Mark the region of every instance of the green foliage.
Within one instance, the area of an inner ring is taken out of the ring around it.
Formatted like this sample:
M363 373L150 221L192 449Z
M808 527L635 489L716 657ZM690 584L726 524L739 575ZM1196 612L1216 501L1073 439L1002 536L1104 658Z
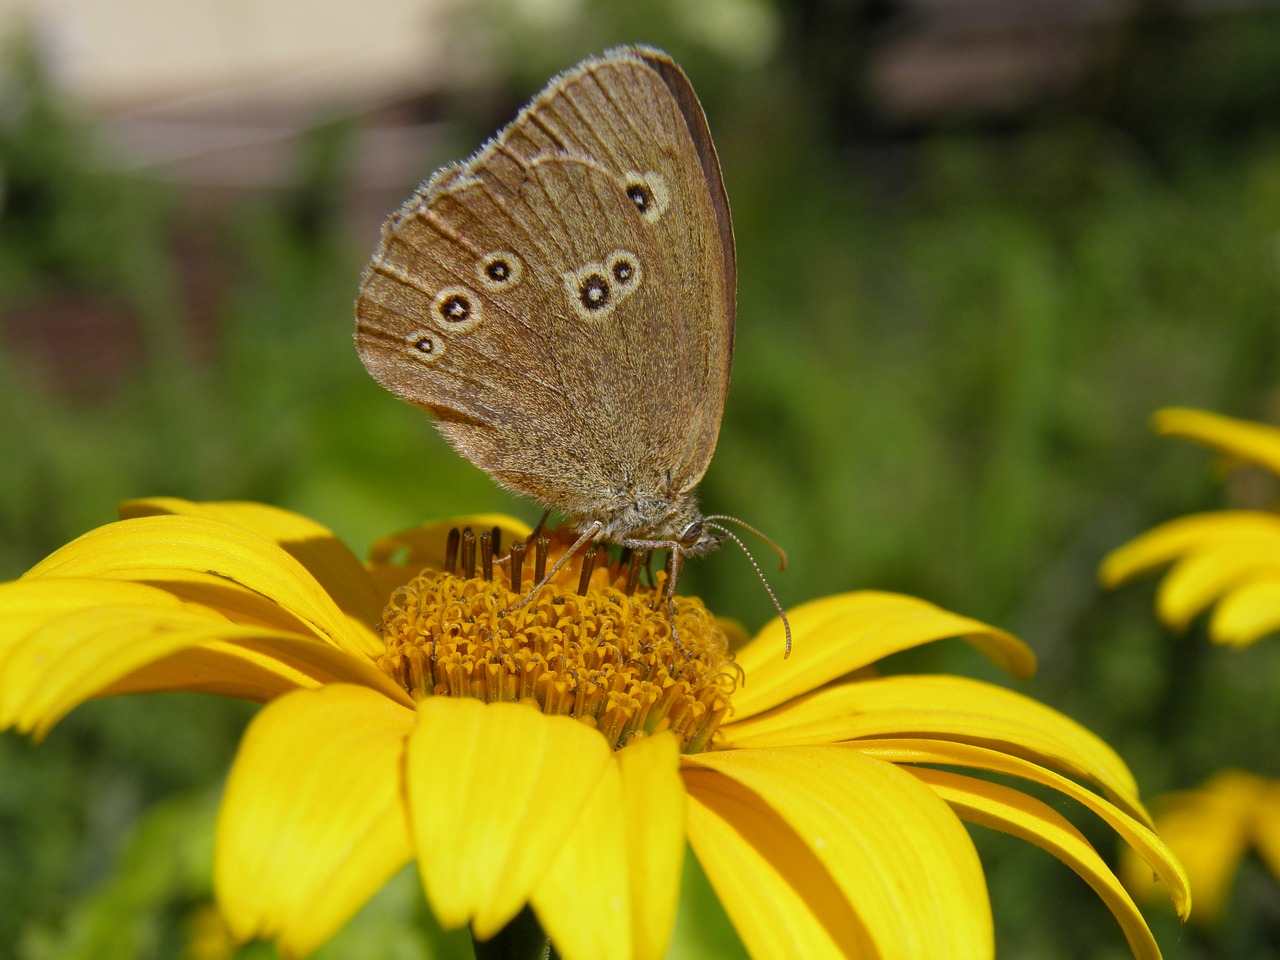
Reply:
M1262 745L1280 738L1280 648L1274 641L1237 654L1164 634L1153 620L1149 584L1104 596L1094 574L1103 553L1164 518L1224 503L1204 454L1149 435L1149 413L1170 403L1274 420L1278 369L1276 242L1280 225L1280 138L1259 119L1261 91L1276 91L1275 18L1226 19L1197 35L1142 26L1090 95L993 131L961 125L834 146L826 104L796 65L730 57L691 28L668 24L642 38L671 45L704 95L734 208L740 279L736 367L718 453L702 489L705 506L759 525L787 547L792 565L769 579L785 605L862 586L907 591L1019 632L1043 658L1032 692L1108 737L1134 767L1146 794L1191 783L1228 762L1280 775ZM502 494L437 439L424 417L375 387L351 348L351 305L363 258L339 217L353 161L351 124L324 119L300 145L292 189L198 218L181 192L112 171L92 126L57 97L27 50L14 49L0 94L0 573L13 577L56 546L113 517L117 501L151 494L268 501L310 514L361 549L377 535L430 518L489 508L538 515ZM206 900L210 797L251 708L193 697L149 697L82 707L37 748L8 734L0 746L0 957L45 958L180 956L190 918ZM1122 938L1092 893L1047 854L982 836L1004 957L1124 956ZM324 954L334 957L465 956L465 942L427 935L411 872L390 885ZM511 66L516 100L587 51L641 36L605 16L547 45L532 26L492 41ZM1257 876L1228 936L1161 931L1168 957L1261 956L1280 894ZM756 627L773 611L745 561L728 551L689 567L687 583L720 610ZM725 918L703 923L707 888L692 870L677 941L689 956L739 956ZM993 673L958 644L902 659L901 667ZM216 283L190 289L190 247ZM66 323L76 310L104 320L84 333ZM1178 67L1162 85L1153 64Z

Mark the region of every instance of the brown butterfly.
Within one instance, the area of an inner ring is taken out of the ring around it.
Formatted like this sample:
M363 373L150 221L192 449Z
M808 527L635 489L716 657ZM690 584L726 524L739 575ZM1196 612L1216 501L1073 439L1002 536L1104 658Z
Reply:
M734 336L736 263L730 212L718 160L702 108L685 74L664 52L629 46L589 59L557 77L470 160L439 170L385 223L379 245L364 274L356 307L358 351L371 376L396 395L427 410L451 445L503 486L561 512L580 532L580 542L606 540L637 550L671 550L673 582L683 557L706 554L734 535L699 511L695 492L714 452L730 376Z

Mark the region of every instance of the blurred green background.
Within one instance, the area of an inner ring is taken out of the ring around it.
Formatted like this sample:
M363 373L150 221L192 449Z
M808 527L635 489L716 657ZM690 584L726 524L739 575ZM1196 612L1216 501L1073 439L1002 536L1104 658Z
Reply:
M1149 797L1231 765L1280 776L1280 644L1265 641L1240 653L1210 647L1200 628L1175 638L1153 621L1151 582L1104 594L1094 572L1103 553L1164 518L1227 504L1268 507L1276 494L1265 477L1216 475L1206 452L1150 435L1148 415L1162 405L1196 406L1261 420L1280 420L1280 12L1268 3L1052 3L719 0L708 4L490 1L455 8L415 90L295 99L269 138L276 166L196 146L206 174L144 152L138 111L95 102L61 82L76 52L12 21L0 62L0 574L12 578L60 544L113 517L117 501L144 495L261 500L301 511L332 527L360 552L379 534L450 514L500 508L534 521L540 510L505 496L436 437L428 421L369 380L352 349L352 300L380 220L436 165L468 155L554 73L615 43L645 41L671 51L697 86L717 141L737 228L740 288L735 374L716 457L702 487L704 506L757 524L786 546L792 565L769 578L784 605L856 587L906 591L1019 633L1041 656L1041 674L1023 689L1090 726L1123 753ZM74 712L40 746L8 733L0 737L0 958L221 957L208 906L209 834L221 781L252 706L168 694L93 703ZM992 891L1001 958L1127 957L1121 932L1087 886L1045 852L976 829ZM1168 958L1280 957L1280 889L1255 861L1247 862L1227 917L1212 930L1181 926L1160 906L1148 912ZM466 939L435 932L406 873L318 957L333 958L465 957ZM685 586L754 630L772 608L743 557L727 550L689 567ZM691 866L673 956L741 957L722 913ZM899 668L998 676L958 642L901 658ZM240 129L245 120L176 96L179 128ZM1109 856L1113 837L1080 811L1065 811ZM260 104L241 105L262 126Z

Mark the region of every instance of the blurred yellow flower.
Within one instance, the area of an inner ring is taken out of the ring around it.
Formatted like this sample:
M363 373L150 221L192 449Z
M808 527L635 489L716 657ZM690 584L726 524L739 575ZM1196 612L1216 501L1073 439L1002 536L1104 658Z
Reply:
M1274 877L1280 880L1280 782L1237 770L1220 771L1200 788L1173 793L1159 799L1156 804L1157 830L1181 860L1194 893L1197 908L1194 915L1195 921L1209 925L1220 917L1242 857L1255 851ZM1158 894L1150 867L1126 852L1121 864L1126 886L1144 898Z
M1200 613L1214 605L1208 631L1213 642L1242 647L1280 628L1280 514L1257 510L1224 510L1189 516L1164 523L1112 552L1104 559L1099 576L1111 587L1158 567L1172 565L1157 590L1157 614L1170 628L1183 629ZM1220 771L1200 788L1173 793L1157 800L1157 828L1186 868L1197 905L1195 920L1209 925L1220 917L1241 859L1253 849L1280 880L1280 783L1238 770ZM1280 428L1191 409L1171 408L1158 411L1153 419L1157 432L1200 442L1224 454L1229 465L1251 462L1280 476ZM1157 886L1150 870L1126 851L1122 853L1122 873L1127 887L1144 897Z
M228 930L225 920L213 903L200 903L193 909L187 920L188 938L185 954L185 960L232 960L239 946Z
M1164 523L1110 553L1104 560L1099 573L1103 584L1113 587L1160 566L1173 565L1160 584L1157 596L1157 616L1172 629L1183 629L1200 613L1217 603L1209 621L1209 634L1214 642L1242 647L1280 628L1280 514L1257 510L1225 510L1187 516ZM1191 439L1207 445L1238 461L1257 464L1280 476L1280 429L1193 409L1171 408L1158 411L1153 420L1158 433Z
M635 566L576 558L532 603L512 608L534 579L496 549L495 538L522 543L529 528L501 517L471 517L386 538L365 566L325 528L303 517L263 505L154 499L126 504L120 521L87 533L0 590L0 725L42 735L71 708L91 697L155 690L196 690L267 702L242 739L220 811L215 858L216 897L235 937L274 937L287 955L303 955L325 941L399 868L415 859L427 899L442 924L492 938L527 904L565 958L662 957L672 929L684 843L688 840L752 956L991 957L995 949L984 874L961 819L1014 834L1048 850L1084 877L1115 914L1136 957L1160 956L1143 918L1111 869L1059 811L1025 793L954 769L1028 781L1071 798L1109 824L1167 885L1181 914L1190 908L1184 873L1152 828L1128 769L1106 743L1054 710L997 686L951 676L878 676L871 665L886 654L960 635L1016 677L1035 669L1031 651L1007 633L905 596L865 591L813 601L793 611L794 654L786 660L778 621L730 654L727 628L693 599L678 601L675 643L655 586L637 587ZM454 553L451 525L495 532Z

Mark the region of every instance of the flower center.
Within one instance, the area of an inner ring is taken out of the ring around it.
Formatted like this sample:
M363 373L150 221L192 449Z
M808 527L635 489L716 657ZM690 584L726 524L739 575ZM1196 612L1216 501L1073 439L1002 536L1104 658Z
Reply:
M571 558L529 602L520 604L575 539L559 529L534 541L532 572L525 562L526 545L518 542L505 557L496 557L497 531L482 533L480 566L477 571L474 535L453 531L444 570L428 569L392 594L381 623L386 649L376 665L418 700L431 696L471 696L487 702L527 701L546 713L573 716L596 727L618 749L634 737L671 729L681 738L684 753L703 751L727 711L735 677L725 632L698 598L675 598L675 640L664 590L665 573L659 572L647 587L639 584L645 558L625 551L618 561L608 561L605 549L592 547Z

